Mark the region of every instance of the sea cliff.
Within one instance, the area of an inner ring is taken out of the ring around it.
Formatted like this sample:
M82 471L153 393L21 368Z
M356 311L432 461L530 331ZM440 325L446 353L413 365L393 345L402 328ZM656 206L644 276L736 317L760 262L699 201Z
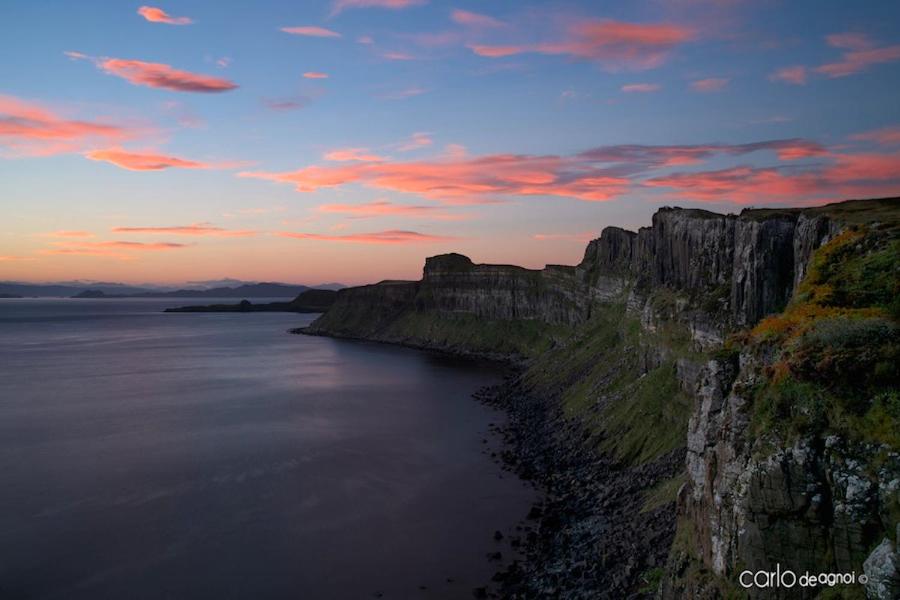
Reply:
M521 367L518 375L485 397L511 411L509 464L544 487L548 498L523 541L526 559L498 576L500 594L510 597L586 597L632 595L671 597L778 597L777 590L741 588L737 576L744 570L787 568L797 571L866 573L869 597L894 598L900 591L900 556L897 552L900 481L900 404L897 367L900 356L900 199L850 201L807 209L746 210L734 216L693 209L661 208L649 226L633 232L610 226L588 245L580 264L532 270L506 265L478 265L458 253L428 258L420 282L387 282L339 291L333 306L303 333L359 338L511 360ZM827 590L858 598L862 585ZM812 598L823 589L802 592Z

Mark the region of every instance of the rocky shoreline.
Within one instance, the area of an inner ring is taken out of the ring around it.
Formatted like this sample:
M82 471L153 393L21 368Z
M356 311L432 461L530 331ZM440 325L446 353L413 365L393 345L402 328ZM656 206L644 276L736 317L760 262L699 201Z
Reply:
M526 481L531 481L541 493L541 498L532 508L527 518L510 534L512 547L520 549L520 557L505 565L494 577L491 585L473 590L474 597L493 598L608 598L649 597L653 595L675 533L675 504L671 501L647 511L635 510L644 504L646 491L658 482L672 477L683 469L685 449L677 449L657 460L637 468L621 466L594 449L596 442L582 426L565 418L555 401L531 397L523 390L517 373L509 376L503 384L482 389L472 396L477 400L505 412L509 418L505 426L494 426L494 432L502 438L504 449L494 457L507 469Z

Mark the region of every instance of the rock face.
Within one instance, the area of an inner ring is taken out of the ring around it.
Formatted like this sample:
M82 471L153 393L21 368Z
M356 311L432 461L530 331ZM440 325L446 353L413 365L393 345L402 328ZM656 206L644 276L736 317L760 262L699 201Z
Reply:
M643 353L641 343L629 347L645 374L665 359L674 361L680 388L693 398L693 411L686 431L686 483L678 494L678 514L687 524L702 568L733 582L739 569L772 569L777 564L812 572L860 572L864 562L871 597L897 598L899 563L895 542L885 532L891 530L900 502L900 455L893 449L831 437L779 439L773 432L752 430L749 411L755 390L768 375L766 358L743 352L736 356L708 360L729 333L752 326L766 316L783 311L806 273L815 251L847 226L843 218L873 205L850 202L833 209L746 210L739 215L719 215L707 211L663 208L653 216L652 226L633 232L610 226L588 244L582 261L575 267L549 266L539 271L504 265L479 265L462 255L450 254L428 258L420 282L387 282L340 291L332 308L309 327L309 333L358 337L447 349L448 332L469 323L475 332L505 323L538 323L578 331L604 303L624 307L625 315L658 340L674 326L687 333L691 361L669 348ZM682 585L672 578L663 580L663 596L709 596L708 590ZM453 351L463 350L473 337L456 336ZM696 362L699 350L707 363Z
M748 428L749 419L746 409L760 372L755 358L743 354L738 364L712 360L704 368L697 388L695 410L689 423L687 460L688 484L679 509L692 525L701 559L714 573L733 579L737 570L768 570L778 564L801 573L859 572L864 560L886 585L897 585L896 572L890 570L893 553L879 546L867 560L868 550L880 541L885 527L891 522L890 511L900 489L900 453L888 452L886 460L875 460L880 448L873 445L857 444L832 436L821 442L809 437L789 442L766 432L755 435ZM897 597L892 595L874 595L877 599Z
M727 329L748 325L783 308L804 271L813 251L840 228L826 216L789 211L763 216L747 210L739 216L665 207L653 215L652 226L632 233L617 227L606 227L599 238L589 242L582 261L575 267L551 265L538 271L515 266L476 264L460 253L427 258L420 282L391 281L339 291L333 310L310 327L311 333L370 336L407 310L443 314L464 313L491 320L536 320L552 324L578 326L589 318L593 301L612 302L630 291L632 311L639 313L647 309L648 295L663 288L685 295L691 302L678 308L669 316L688 325L698 348L710 348L721 342Z
M504 265L475 265L466 257L455 253L427 258L415 302L418 310L433 310L445 313L471 313L481 318L494 320L533 319L553 323L578 324L586 320L589 313L587 299L572 267L549 266L539 271Z

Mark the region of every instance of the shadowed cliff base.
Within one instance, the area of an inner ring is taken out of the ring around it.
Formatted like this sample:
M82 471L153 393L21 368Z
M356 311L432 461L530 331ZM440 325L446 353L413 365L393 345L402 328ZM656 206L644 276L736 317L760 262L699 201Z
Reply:
M549 597L581 598L634 596L693 597L757 596L763 591L740 588L736 575L745 568L774 569L776 563L796 571L866 573L870 597L893 598L900 589L896 533L900 504L900 403L896 365L900 359L900 198L841 202L816 208L744 210L740 215L720 215L703 210L663 208L653 216L652 226L632 232L609 226L588 246L581 264L532 270L502 265L477 265L458 253L428 258L420 282L389 282L340 290L332 307L302 332L410 345L452 352L504 358L520 366L519 374L481 399L506 407L511 416L508 463L543 487L547 499L533 514L535 523L520 537L527 559L500 572L484 593L516 598ZM832 592L855 598L865 591L858 586Z

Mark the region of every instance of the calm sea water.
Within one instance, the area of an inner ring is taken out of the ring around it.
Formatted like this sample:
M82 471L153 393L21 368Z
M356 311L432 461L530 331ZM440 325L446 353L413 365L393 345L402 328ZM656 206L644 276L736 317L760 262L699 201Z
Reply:
M489 579L497 565L487 562L486 553L509 549L492 539L494 530L509 530L526 513L534 493L522 481L503 473L484 451L494 445L487 426L503 418L468 397L474 390L499 378L492 368L395 347L286 334L286 329L307 324L313 317L293 314L162 314L162 308L191 300L29 300L0 300L0 598L336 598L464 598Z

